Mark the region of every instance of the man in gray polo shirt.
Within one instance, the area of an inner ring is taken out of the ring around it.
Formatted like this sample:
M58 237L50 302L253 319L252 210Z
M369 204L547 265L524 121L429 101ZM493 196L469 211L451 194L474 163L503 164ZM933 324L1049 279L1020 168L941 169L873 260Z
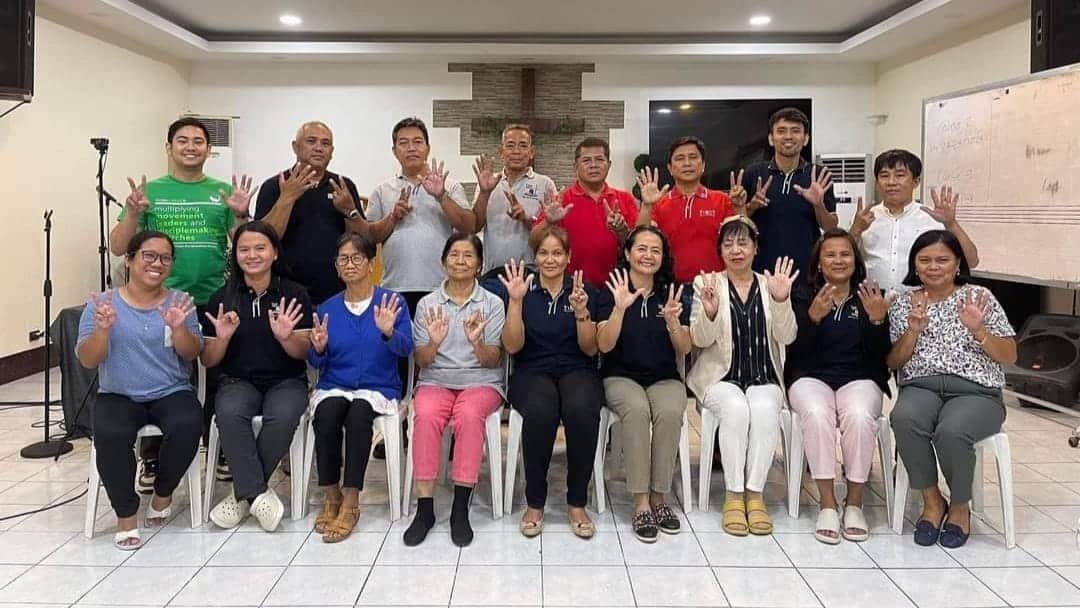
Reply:
M509 260L523 260L530 265L534 263L534 257L528 242L530 231L544 201L556 197L556 186L552 179L534 171L531 165L535 155L532 133L527 124L510 124L504 128L499 148L504 170L496 174L489 158L481 156L474 167L478 185L473 207L477 231L483 230L485 253L484 273L500 272Z

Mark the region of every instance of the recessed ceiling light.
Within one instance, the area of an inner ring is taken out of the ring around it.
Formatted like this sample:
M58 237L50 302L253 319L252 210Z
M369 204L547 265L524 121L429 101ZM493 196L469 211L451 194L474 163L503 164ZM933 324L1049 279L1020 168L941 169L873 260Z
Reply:
M692 104L688 103L684 103L679 106L680 111L681 110L685 110L684 111L692 109Z
M301 25L303 21L299 16L292 14L283 14L279 16L279 21L282 25L293 27Z
M673 111L671 109L666 107L662 107L657 110L658 113L663 114L669 114Z
M749 23L751 26L760 27L768 25L771 23L771 16L762 14L752 16L749 20Z

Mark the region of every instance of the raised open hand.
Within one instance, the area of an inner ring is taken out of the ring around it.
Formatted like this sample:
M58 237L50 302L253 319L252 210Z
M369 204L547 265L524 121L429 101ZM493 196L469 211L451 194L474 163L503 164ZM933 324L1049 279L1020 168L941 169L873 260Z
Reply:
M320 355L324 353L328 342L328 313L323 315L321 320L317 312L312 314L313 324L310 334L311 343L314 350Z
M702 307L707 319L711 321L715 319L719 309L718 273L702 271L700 274L702 281L701 289L698 295L702 303Z
M819 175L816 164L811 171L811 182L809 187L805 188L798 185L793 186L794 190L810 203L816 207L824 205L825 194L833 185L830 172L827 167L822 169Z
M954 192L950 186L946 185L942 185L940 190L931 187L931 197L934 204L933 209L924 205L920 208L933 218L947 227L956 223L956 212L959 199L959 194Z
M581 269L573 272L573 284L571 293L568 299L576 317L582 317L588 315L588 294L584 287L583 272Z
M833 285L826 283L816 294L808 309L808 315L813 323L818 324L829 314L835 309L835 293L836 289Z
M190 314L195 311L196 307L191 296L184 292L176 292L170 291L163 302L158 309L167 326L174 330L179 329L184 323L186 317Z
M858 295L865 311L870 321L875 324L881 324L887 317L891 301L883 295L879 285L876 281L868 279L859 284Z
M299 163L291 168L288 172L288 177L286 177L284 172L279 173L278 180L279 188L281 197L287 200L295 201L301 197L306 191L317 186L318 182L316 178L318 171L309 165Z
M302 318L303 310L302 304L293 298L286 304L284 297L282 297L278 305L277 309L270 310L268 317L269 323L273 334L277 340L282 342L288 339Z
M428 172L424 177L421 183L425 191L438 201L445 193L445 181L449 174L444 168L444 163L438 162L433 158Z
M480 311L475 311L464 319L463 324L467 339L471 345L475 346L479 344L483 337L483 331L491 317Z
M747 207L747 212L751 214L755 212L759 209L768 206L770 200L767 196L768 191L774 177L770 175L766 181L762 182L762 178L758 177L754 194Z
M495 189L501 178L501 174L494 171L494 161L490 156L482 154L475 160L473 168L474 174L477 180L477 185L481 192L489 193Z
M662 189L659 186L659 170L655 168L644 167L639 173L637 177L637 183L640 189L643 204L647 206L651 206L659 202L670 189L671 185L664 185Z
M507 290L508 297L512 300L519 301L523 300L533 282L535 275L530 274L526 276L525 261L519 261L516 265L513 259L512 259L504 265L504 273L499 275L499 279Z
M111 330L115 323L117 316L112 304L113 290L110 289L101 294L91 293L91 299L95 308L95 328L108 332Z
M572 203L565 206L561 204L565 190L553 195L549 190L545 195L543 206L545 218L548 223L553 224L563 220L573 207Z
M343 215L348 216L354 211L358 209L356 202L343 176L339 176L337 180L330 179L330 183L332 190L331 195L332 203L336 210Z
M425 326L429 336L430 341L437 349L446 338L449 332L449 318L441 306L435 305L428 308L425 312Z
M969 288L966 296L961 299L958 306L958 312L961 323L974 335L984 328L984 323L991 310L989 291L979 288Z
M908 315L908 329L918 335L922 333L927 328L929 323L928 309L928 297L926 291L921 289L912 293L911 298L911 309Z
M872 208L865 207L863 197L859 197L857 201L857 207L854 216L851 231L852 235L862 235L871 225L875 218Z
M730 184L729 197L736 209L744 207L747 203L748 194L742 183L744 174L744 170L740 169L737 176L733 169L730 173Z
M606 286L613 295L615 308L621 311L624 311L639 297L645 294L645 288L639 288L630 292L629 272L625 269L617 269L610 272L609 278L606 282Z
M770 295L775 302L783 302L787 300L790 295L791 289L794 282L799 275L799 271L794 270L794 261L787 257L777 258L772 274L766 269L764 273L766 280L766 285Z
M147 180L145 175L141 176L141 181L137 186L135 181L130 177L126 178L132 191L125 200L125 205L128 209L130 213L140 214L147 210L149 204L149 200L146 194L146 190Z
M234 335L239 326L240 322L238 314L234 311L225 312L223 304L219 304L216 317L209 311L204 312L204 316L209 320L214 328L215 338L223 340L228 340Z
M662 314L669 329L676 329L680 324L680 316L683 311L682 297L684 286L680 285L676 288L674 284L670 284L668 291L668 297L661 311Z
M396 294L390 295L385 293L381 295L380 303L374 307L374 319L376 327L382 334L388 338L392 336L396 322L401 310L401 298Z
M224 190L219 190L220 195L235 216L240 217L247 217L250 213L250 202L255 190L252 178L246 175L242 175L239 180L234 174L232 177L232 193L226 196Z

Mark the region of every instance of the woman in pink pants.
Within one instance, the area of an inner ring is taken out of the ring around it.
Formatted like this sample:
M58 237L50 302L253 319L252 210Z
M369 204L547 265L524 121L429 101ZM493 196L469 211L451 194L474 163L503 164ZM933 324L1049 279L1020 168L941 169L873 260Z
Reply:
M483 246L477 236L455 233L445 243L441 257L447 277L439 289L422 298L418 304L413 326L414 360L420 370L414 395L414 421L412 433L413 468L418 500L416 517L404 534L405 545L420 545L435 522L433 496L441 458L442 437L448 425L452 428L455 439L452 466L454 494L450 520L452 541L459 546L469 545L474 535L467 517L471 492L477 481L483 452L485 419L500 407L504 398L501 337L505 319L504 307L500 298L481 288L476 280L483 261Z
M821 507L816 526L815 538L826 544L838 544L842 537L851 541L862 541L868 537L868 525L862 510L864 487L869 475L876 438L877 420L881 413L883 393L888 393L888 373L885 360L891 346L888 325L888 303L876 284L866 280L865 266L856 243L844 229L833 229L824 233L813 249L810 260L808 287L793 294L793 306L798 326L797 340L789 347L785 373L790 408L800 416L807 460L821 497ZM834 492L836 428L840 431L841 449L847 481L847 489L842 529L838 505Z

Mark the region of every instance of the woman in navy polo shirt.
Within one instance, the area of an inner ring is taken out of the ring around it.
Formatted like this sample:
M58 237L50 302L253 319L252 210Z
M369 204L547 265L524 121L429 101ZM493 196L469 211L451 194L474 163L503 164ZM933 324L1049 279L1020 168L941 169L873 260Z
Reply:
M560 420L565 428L567 459L567 504L572 533L582 538L591 538L596 530L585 509L589 480L592 474L599 422L604 393L596 365L596 326L592 319L596 298L591 287L585 287L581 270L568 277L565 272L571 256L569 237L564 229L546 225L529 237L539 274L526 276L524 262L507 264L501 279L508 295L507 315L502 334L503 347L515 357L515 367L509 383L508 393L511 404L522 416L527 508L521 520L520 531L527 537L537 536L542 531L547 489L547 474Z
M620 258L607 283L608 292L600 294L597 310L599 351L604 354L602 368L607 404L621 419L628 491L633 495L635 512L633 527L636 537L645 542L655 542L659 529L671 535L680 532L680 521L666 501L674 473L676 452L687 401L685 387L678 371L677 360L690 352L689 311L681 302L682 288L675 285L673 274L674 263L667 240L656 227L640 226L631 232L623 244Z
M241 225L234 234L227 283L210 297L202 331L208 339L201 361L208 368L220 366L221 376L216 398L216 422L222 438L222 449L231 466L234 490L211 510L209 517L219 527L232 529L252 513L266 532L275 530L284 514L284 504L267 483L282 457L287 453L295 430L308 405L305 358L309 345L311 303L303 286L280 277L276 268L281 245L276 231L266 222L254 221ZM257 438L252 427L252 418L261 415L264 423Z

